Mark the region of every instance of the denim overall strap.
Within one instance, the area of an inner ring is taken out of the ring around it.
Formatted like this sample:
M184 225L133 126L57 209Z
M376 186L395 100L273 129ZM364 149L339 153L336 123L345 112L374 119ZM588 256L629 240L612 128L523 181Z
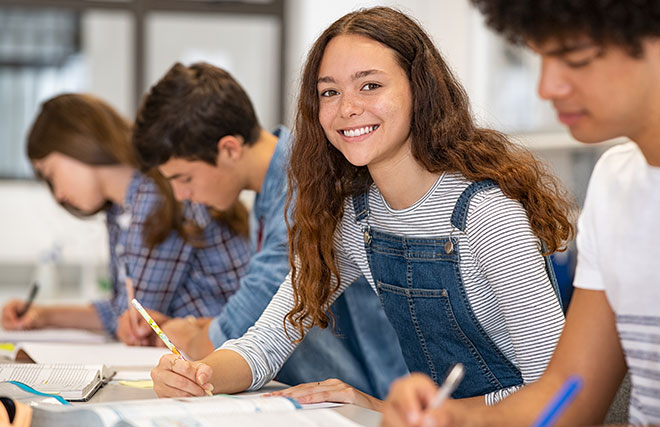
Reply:
M379 294L384 311L397 334L406 363L410 371L419 371L427 374L437 383L441 382L448 369L456 362L462 362L466 369L466 376L452 396L458 398L476 396L523 383L519 370L505 357L479 324L469 304L460 273L460 249L457 237L421 238L396 235L370 228L367 194L353 197L353 206L356 213L356 219L364 235L364 244L373 280Z
M473 196L479 192L498 187L497 183L492 180L486 180L475 182L469 185L460 196L452 214L452 226L462 231L465 231L469 203ZM544 260L546 272L561 306L563 307L563 303L561 297L559 287L550 256L543 256ZM540 252L545 253L547 248L545 244L542 240L540 243Z
M497 184L492 180L485 180L471 183L461 194L454 208L451 219L452 226L464 232L465 230L468 211L470 202L473 196L482 191L497 187Z
M355 212L355 219L356 223L359 223L367 218L369 214L368 191L361 194L353 197L353 205Z

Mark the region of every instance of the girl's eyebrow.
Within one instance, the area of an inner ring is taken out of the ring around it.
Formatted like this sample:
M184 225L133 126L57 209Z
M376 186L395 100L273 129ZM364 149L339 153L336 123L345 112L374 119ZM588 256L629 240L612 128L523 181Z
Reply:
M352 80L355 80L366 77L373 74L383 73L383 71L376 69L371 69L369 70L359 71L354 73L351 77ZM336 83L335 79L331 77L327 76L323 76L318 78L317 83Z

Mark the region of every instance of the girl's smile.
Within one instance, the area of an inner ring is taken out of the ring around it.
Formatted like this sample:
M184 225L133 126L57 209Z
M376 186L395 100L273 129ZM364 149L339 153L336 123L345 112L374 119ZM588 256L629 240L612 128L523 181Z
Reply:
M351 142L357 142L362 141L370 137L380 126L376 124L374 125L360 126L352 128L340 129L338 132L344 137L346 141Z

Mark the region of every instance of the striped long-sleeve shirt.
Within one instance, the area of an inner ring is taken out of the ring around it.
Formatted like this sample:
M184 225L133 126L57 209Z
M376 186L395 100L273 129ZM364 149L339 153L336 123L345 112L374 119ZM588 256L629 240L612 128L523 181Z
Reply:
M520 369L524 384L537 380L547 365L557 342L564 323L562 311L546 272L537 237L533 234L525 211L520 203L505 197L498 187L475 195L470 204L465 232L452 231L452 237L458 237L461 249L460 270L468 299L479 322L488 335L508 359ZM370 223L372 229L404 236L426 238L439 238L448 236L451 230L450 217L458 196L471 183L458 174L443 174L423 198L410 207L399 211L389 207L374 184L369 191ZM243 356L251 367L253 378L251 389L259 388L272 378L295 345L292 341L299 337L294 328L288 328L289 339L283 329L283 319L293 306L292 285L288 277L257 323L240 339L228 341L222 348L234 350ZM352 201L347 199L344 216L335 233L335 245L338 269L343 285L334 296L339 295L357 276L364 275L375 290L359 225L355 221ZM518 389L514 387L490 393L485 402L492 404Z

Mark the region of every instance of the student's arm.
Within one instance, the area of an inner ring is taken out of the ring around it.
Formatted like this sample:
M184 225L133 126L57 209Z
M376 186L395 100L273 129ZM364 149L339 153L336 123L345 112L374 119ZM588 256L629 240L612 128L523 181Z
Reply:
M274 377L296 346L295 341L301 337L297 329L289 325L285 333L283 326L286 314L291 310L293 303L293 290L288 276L255 325L241 338L227 341L222 347L200 361L204 369L210 369L206 378L196 382L196 362L185 362L181 371L177 370L165 356L152 372L154 387L159 396L187 396L194 392L203 393L201 385L210 378L215 393L231 393L248 389L252 390L259 389ZM341 294L348 285L344 284L331 298L329 305Z
M64 306L60 305L54 306L32 305L28 311L21 317L16 316L18 312L24 305L24 301L18 300L12 300L3 307L2 312L2 324L5 329L37 329L49 327L62 328L73 328L93 330L98 331L103 330L101 322L94 307L90 305L86 306Z
M538 240L531 229L527 215L521 204L504 196L498 188L475 196L470 206L466 227L467 241L475 257L476 267L489 282L486 291L493 290L501 316L496 322L502 322L505 329L500 337L500 344L509 342L511 351L509 356L519 369L524 385L536 381L544 371L552 355L564 325L564 317L559 301L546 272L544 260L539 250ZM513 387L486 394L486 404L493 404L520 388Z
M225 342L221 349L201 360L213 371L213 379L214 392L233 392L259 389L274 377L296 346L296 342L300 337L300 331L288 324L285 332L284 327L284 320L287 313L292 309L294 300L291 279L288 275L270 302L257 321L242 337ZM178 385L190 387L194 372L186 371L191 375L184 382L168 363L162 363L152 371L156 391L160 389L159 396L169 396L177 390L184 390L176 386ZM327 304L331 305L334 301L361 273L357 267L342 250L341 231L335 234L335 244L338 268L342 279L342 285L331 297ZM185 396L189 391L179 391L177 395ZM197 386L196 391L202 390ZM305 330L310 329L308 324Z
M467 410L460 400L448 401L430 414L436 425L530 425L570 375L579 375L585 381L581 392L559 420L559 425L586 425L601 424L626 372L626 365L615 324L615 316L603 291L576 289L570 305L565 327L547 370L540 380L528 386L494 406ZM383 425L422 425L424 406L435 391L435 386L429 386L427 381L413 377L395 382L385 404Z

